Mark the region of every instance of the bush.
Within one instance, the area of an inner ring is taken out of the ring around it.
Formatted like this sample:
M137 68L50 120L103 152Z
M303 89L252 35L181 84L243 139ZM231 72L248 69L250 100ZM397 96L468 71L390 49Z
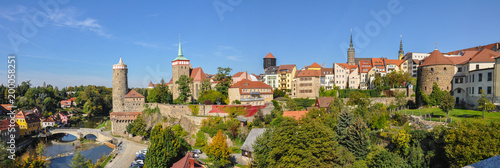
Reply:
M189 105L190 110L191 108L192 115L198 115L199 113L199 106L197 105Z
M202 132L201 130L197 132L196 135L196 140L194 146L198 147L202 147L206 145L207 138L204 133L205 132Z

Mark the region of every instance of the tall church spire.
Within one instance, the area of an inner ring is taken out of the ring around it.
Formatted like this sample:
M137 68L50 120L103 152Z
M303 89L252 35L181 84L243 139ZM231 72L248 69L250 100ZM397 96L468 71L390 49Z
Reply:
M401 41L400 39L400 44L399 57L398 56L399 60L402 60L404 56L403 44L402 39L402 35L400 35Z
M351 28L350 44L350 46L349 46L347 54L348 54L348 64L351 65L355 65L355 50L353 46L352 37L352 30Z
M179 36L179 44L178 55L174 60L174 61L177 60L189 60L183 56L183 54L181 45L180 34Z

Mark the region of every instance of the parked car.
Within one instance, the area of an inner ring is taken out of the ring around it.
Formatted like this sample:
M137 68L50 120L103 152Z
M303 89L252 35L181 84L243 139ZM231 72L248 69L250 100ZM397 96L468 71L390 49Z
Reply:
M137 155L135 159L136 160L145 160L146 156L145 158L145 155L139 154L141 155Z
M191 151L192 153L197 154L202 154L202 151L199 149L195 149Z

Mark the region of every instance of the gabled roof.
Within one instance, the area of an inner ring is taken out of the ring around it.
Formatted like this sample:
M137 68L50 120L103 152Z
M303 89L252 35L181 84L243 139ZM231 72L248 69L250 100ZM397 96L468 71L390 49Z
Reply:
M12 106L11 108L12 104L1 104L2 108L9 111L12 110Z
M129 91L127 95L123 96L126 98L143 98L145 97L134 90L133 89Z
M308 111L284 111L283 113L283 117L291 117L297 120L298 120L302 117L305 116Z
M265 132L266 128L253 128L249 133L244 143L240 149L243 150L253 152L254 150L253 146L257 138Z
M318 97L316 101L316 105L320 107L328 107L333 100L334 102L334 97Z
M236 77L243 77L243 76L248 74L244 71L242 72L238 72L232 76L233 78Z
M10 128L12 126L8 126L12 123L10 123L10 119L7 119L0 121L0 130L6 130ZM14 122L14 126L12 127L18 127L20 126L16 123L18 122Z
M185 156L173 164L171 168L203 168L203 166L196 160L198 159L193 158L193 153L191 152L187 152ZM191 160L193 161L190 161Z
M194 81L201 81L206 78L206 77L201 67L196 67L198 68L194 68L191 73L191 76L190 76L193 80Z
M471 58L469 62L495 62L495 58L500 56L500 53L490 50L486 49L488 50L482 50L478 53L472 58Z
M274 58L275 60L275 58L271 53L270 51L264 58Z
M321 71L321 76L332 75L333 75L333 68L322 68Z
M288 65L280 65L278 71L285 70L289 71L287 72L292 72L293 70L296 66L295 64L292 64Z
M150 81L149 86L148 84L148 88L153 87L154 89L155 85Z
M240 88L240 92L242 88L259 88L272 89L272 87L260 81L253 81L246 79L244 79L232 85L231 88Z
M321 66L315 62L313 64L308 67L309 68L322 68L322 66Z
M441 65L453 65L453 62L442 54L439 50L435 49L430 55L422 60L423 61L420 66Z
M319 77L321 72L317 70L303 70L299 73L298 73L297 77Z

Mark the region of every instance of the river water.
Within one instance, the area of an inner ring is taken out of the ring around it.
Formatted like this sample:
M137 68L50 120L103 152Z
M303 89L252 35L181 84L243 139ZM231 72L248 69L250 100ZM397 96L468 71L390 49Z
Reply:
M61 138L59 138L52 140L46 144L46 150L45 155L53 158L61 154L66 154L70 153L71 155L63 157L58 158L51 160L50 168L67 168L71 162L76 151L75 147L81 144L77 139L77 138L71 135L66 135ZM80 152L84 157L91 160L94 165L97 161L97 160L104 156L108 155L111 151L113 150L105 145L101 145L91 149L85 150ZM95 139L95 135L94 137L88 137L88 139Z

